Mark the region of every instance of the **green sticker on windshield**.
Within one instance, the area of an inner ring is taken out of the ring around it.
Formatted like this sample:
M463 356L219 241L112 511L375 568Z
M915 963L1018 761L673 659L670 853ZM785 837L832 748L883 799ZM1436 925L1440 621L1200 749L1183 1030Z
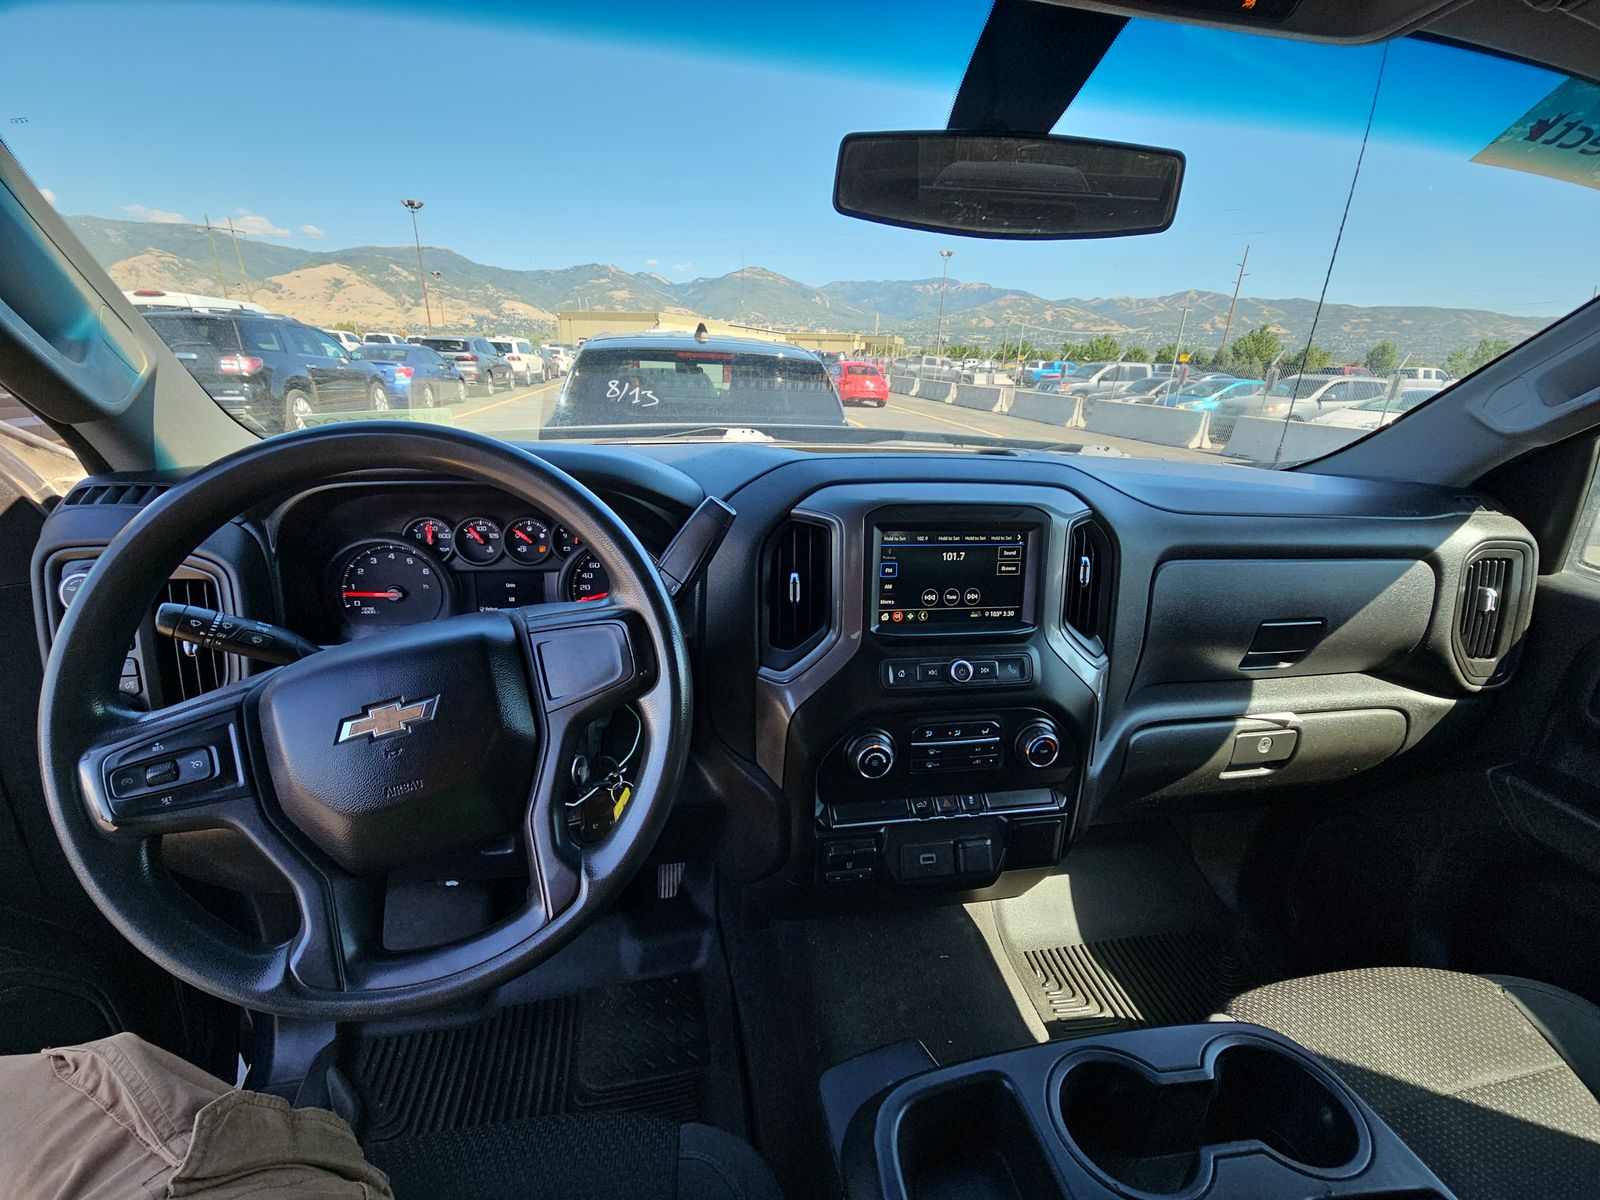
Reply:
M1568 181L1592 188L1600 188L1600 87L1570 78L1551 92L1471 160L1477 162Z

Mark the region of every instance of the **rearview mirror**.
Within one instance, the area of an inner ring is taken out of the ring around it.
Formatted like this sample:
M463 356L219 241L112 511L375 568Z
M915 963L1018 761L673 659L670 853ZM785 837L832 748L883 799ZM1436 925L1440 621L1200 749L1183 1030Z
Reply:
M1173 223L1185 162L1177 151L1080 138L930 131L847 134L841 144L834 191L835 209L846 215L895 226L997 239L1056 239L1101 238L1163 232Z

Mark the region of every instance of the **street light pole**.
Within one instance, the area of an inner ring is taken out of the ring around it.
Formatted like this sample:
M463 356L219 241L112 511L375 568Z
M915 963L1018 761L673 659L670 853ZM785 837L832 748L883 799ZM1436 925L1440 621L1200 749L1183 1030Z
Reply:
M442 275L440 271L435 270L430 272L431 276L435 281L435 287L440 290L441 300L441 306L440 323L448 326L448 321L446 313L444 296L442 290Z
M936 357L942 357L944 344L943 339L943 326L945 291L947 282L949 262L955 251L950 249L941 249L939 253L943 261L943 269L939 300L939 307L936 342Z
M419 278L422 288L429 332L434 330L426 273L424 268L417 223L417 213L424 205L420 200L405 198L402 203L411 213L418 264Z

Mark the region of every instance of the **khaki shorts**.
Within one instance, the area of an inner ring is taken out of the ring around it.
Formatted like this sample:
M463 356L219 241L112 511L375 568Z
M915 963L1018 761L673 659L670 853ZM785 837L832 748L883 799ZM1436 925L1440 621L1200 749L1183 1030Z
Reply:
M0 1196L5 1200L158 1200L193 1197L208 1200L393 1200L385 1175L366 1162L349 1126L334 1114L314 1109L295 1109L276 1097L236 1090L182 1060L128 1033L95 1042L23 1056L0 1057Z

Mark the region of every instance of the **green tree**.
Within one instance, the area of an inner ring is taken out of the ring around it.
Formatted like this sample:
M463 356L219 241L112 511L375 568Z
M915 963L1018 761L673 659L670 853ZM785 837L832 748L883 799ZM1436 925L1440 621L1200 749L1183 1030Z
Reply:
M1233 342L1228 351L1228 365L1238 372L1245 373L1252 377L1259 377L1283 352L1282 339L1266 325L1243 334Z
M1484 338L1472 347L1464 347L1451 352L1446 359L1445 368L1456 378L1464 377L1504 354L1511 349L1512 344L1509 340L1494 338Z
M1145 346L1130 346L1123 353L1124 361L1135 362L1150 362L1150 352Z
M1084 348L1087 358L1092 361L1105 360L1116 360L1121 356L1122 350L1121 344L1117 338L1108 334L1101 334L1091 339Z
M329 324L323 328L331 331L336 330L345 331L358 335L361 331L355 323L347 321L342 321Z
M1294 368L1304 374L1316 373L1327 367L1332 362L1333 354L1328 350L1309 344L1293 356Z
M1365 365L1375 375L1383 376L1388 374L1398 366L1399 356L1397 348L1391 340L1383 340L1370 348L1365 357Z
M1175 360L1177 349L1175 344L1169 343L1158 348L1155 352L1153 361L1157 363L1172 364Z

